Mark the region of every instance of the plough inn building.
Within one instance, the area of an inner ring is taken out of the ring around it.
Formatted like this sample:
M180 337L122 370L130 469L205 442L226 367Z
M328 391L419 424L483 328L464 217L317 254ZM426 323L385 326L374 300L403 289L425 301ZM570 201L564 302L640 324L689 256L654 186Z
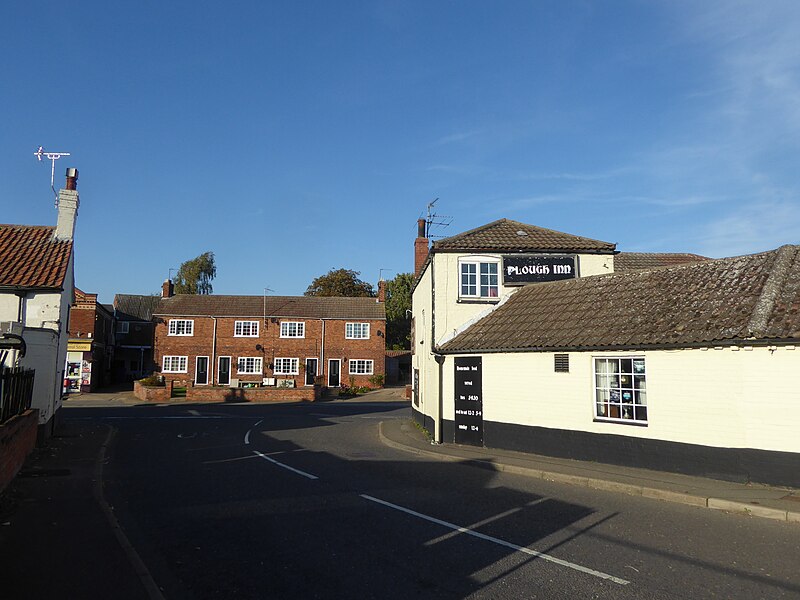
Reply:
M713 260L694 255L619 253L614 244L503 219L429 245L423 220L415 244L416 281L413 291L413 415L437 440L734 480L800 487L800 247L791 245L758 254Z

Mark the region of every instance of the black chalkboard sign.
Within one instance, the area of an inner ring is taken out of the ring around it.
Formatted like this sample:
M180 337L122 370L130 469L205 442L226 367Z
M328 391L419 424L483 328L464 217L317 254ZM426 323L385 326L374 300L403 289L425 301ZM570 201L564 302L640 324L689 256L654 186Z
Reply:
M576 257L569 255L510 255L503 257L503 284L507 286L522 285L530 283L555 281L577 277Z
M479 446L483 446L483 415L482 392L482 357L456 357L454 361L455 393L455 443Z

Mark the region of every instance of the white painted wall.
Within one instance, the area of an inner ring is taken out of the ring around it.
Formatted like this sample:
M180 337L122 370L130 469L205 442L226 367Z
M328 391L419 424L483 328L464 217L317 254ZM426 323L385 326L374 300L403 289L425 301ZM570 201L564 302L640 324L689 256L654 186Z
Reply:
M19 361L20 367L36 369L32 406L40 410L39 419L40 424L47 423L61 406L63 379L67 350L69 309L74 297L73 261L71 257L62 291L43 292L31 291L24 296L22 313L24 329L22 334L27 346L26 356ZM18 321L19 297L12 293L0 293L0 321Z
M570 373L554 373L552 353L483 354L483 418L488 421L671 441L718 447L749 448L800 453L800 438L796 426L800 419L800 348L778 347L774 351L764 348L738 349L720 348L638 352L598 352L570 353ZM620 423L594 421L593 358L604 356L643 356L646 362L648 423L646 427ZM447 420L454 420L454 358L448 355L444 370L444 415Z
M416 341L413 349L412 367L420 369L420 411L438 421L439 368L431 352L432 347L442 343L464 328L468 324L494 308L501 301L518 290L519 286L502 286L502 274L499 275L499 294L497 302L473 301L459 302L460 271L459 259L468 258L501 260L503 253L476 254L464 253L437 253L430 256L431 260L414 292L412 299L412 313L415 319ZM578 272L581 277L613 272L613 255L582 254L577 256ZM435 319L435 330L431 339L431 317ZM432 285L435 290L435 307L432 303L431 293ZM445 411L445 415L452 415L452 407L450 412Z

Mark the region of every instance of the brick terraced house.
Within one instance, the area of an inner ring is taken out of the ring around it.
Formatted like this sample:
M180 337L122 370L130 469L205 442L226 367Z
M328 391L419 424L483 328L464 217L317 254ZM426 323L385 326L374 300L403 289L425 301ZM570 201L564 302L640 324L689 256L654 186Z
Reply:
M359 386L377 387L375 376L383 376L385 371L385 307L381 287L378 298L196 295L172 294L172 284L168 280L164 283L162 297L153 312L155 324L154 356L160 372L166 380L186 380L197 386L247 387L258 386L302 387L316 384L332 388Z

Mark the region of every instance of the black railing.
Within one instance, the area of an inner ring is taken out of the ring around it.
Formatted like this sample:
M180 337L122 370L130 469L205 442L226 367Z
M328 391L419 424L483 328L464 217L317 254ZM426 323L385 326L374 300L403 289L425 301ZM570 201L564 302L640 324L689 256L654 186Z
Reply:
M24 412L30 408L33 394L34 378L35 371L31 369L15 368L11 369L5 368L0 368L0 424Z

